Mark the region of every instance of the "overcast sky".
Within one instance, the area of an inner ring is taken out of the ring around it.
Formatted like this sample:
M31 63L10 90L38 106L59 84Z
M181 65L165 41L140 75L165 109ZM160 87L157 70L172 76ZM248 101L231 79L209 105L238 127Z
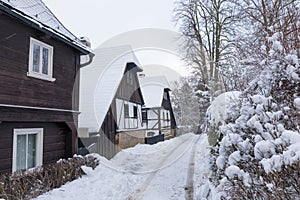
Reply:
M43 0L50 9L67 28L78 37L81 36L86 36L90 38L92 44L92 48L95 48L114 37L121 34L138 29L149 28L153 28L164 29L172 31L177 31L172 20L175 0ZM178 56L162 54L164 55L154 54L145 57L146 52L140 52L137 55L140 60L141 64L156 65L154 64L163 65L169 67L177 68L182 74L185 70L180 68L182 64Z
M175 30L172 20L174 3L175 0L44 0L45 4L49 7L63 24L72 32L77 36L87 36L92 40L93 46L96 46L116 35L129 31L142 28L160 28L164 29Z

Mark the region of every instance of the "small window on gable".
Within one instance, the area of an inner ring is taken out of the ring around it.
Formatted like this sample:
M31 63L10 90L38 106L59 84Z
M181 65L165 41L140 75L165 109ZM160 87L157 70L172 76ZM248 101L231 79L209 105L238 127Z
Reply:
M134 85L134 76L133 72L130 71L126 73L126 80L127 84L132 85Z
M33 168L42 164L43 146L43 129L41 128L34 128L30 129L14 129L13 148L13 167L12 172L25 169Z
M168 100L168 97L166 92L164 92L163 98L166 100Z
M124 116L125 118L129 118L129 105L128 104L124 104Z
M28 73L27 74L28 76L45 80L51 81L55 81L55 78L51 77L53 76L53 47L47 44L37 40L33 38L30 38L29 59Z

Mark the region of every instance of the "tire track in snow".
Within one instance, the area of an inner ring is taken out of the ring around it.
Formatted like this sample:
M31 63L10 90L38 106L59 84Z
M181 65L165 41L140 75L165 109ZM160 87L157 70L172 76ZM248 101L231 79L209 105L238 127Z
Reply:
M199 135L198 137L193 143L191 154L190 158L188 171L187 176L187 180L185 190L185 199L188 200L193 200L194 198L194 175L195 161L195 157L196 149L198 142L201 137Z
M157 173L161 170L171 165L175 161L173 160L169 165L165 165L167 166L163 168L159 167L162 166L166 163L169 162L168 158L169 158L173 155L177 155L181 154L176 160L183 156L185 152L181 152L183 146L188 145L184 148L187 152L188 149L190 149L196 139L193 137L191 142L191 138L188 138L186 139L178 146L173 147L172 150L170 150L168 154L164 156L164 158L157 166L158 170L151 172L141 186L141 187L136 190L136 193L128 198L130 200L139 200L143 199L143 194L151 184L152 180L156 177Z

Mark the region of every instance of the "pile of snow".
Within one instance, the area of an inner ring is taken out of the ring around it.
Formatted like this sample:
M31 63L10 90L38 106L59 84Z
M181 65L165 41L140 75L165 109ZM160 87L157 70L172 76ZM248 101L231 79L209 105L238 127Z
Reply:
M87 176L83 176L82 178L69 183L59 188L49 192L37 198L38 199L57 200L62 199L66 200L83 199L95 200L102 199L115 199L113 200L124 199L185 199L185 188L190 160L190 156L192 152L192 147L200 136L192 134L185 134L179 137L152 145L140 144L132 148L126 149L120 152L112 159L108 160L98 155L99 165L93 170L84 166L82 169L86 172ZM196 166L202 166L197 172L198 178L201 177L201 182L197 184L197 195L207 183L207 176L209 173L209 150L207 147L207 139L205 135L201 135L200 142L197 146L196 150L199 155L196 160ZM205 154L205 158L201 157Z

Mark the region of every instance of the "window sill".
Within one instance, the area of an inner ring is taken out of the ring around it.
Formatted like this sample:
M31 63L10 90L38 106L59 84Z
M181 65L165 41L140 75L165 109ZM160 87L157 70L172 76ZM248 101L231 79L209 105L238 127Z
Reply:
M37 73L31 72L27 72L27 76L30 77L31 77L44 80L52 82L54 82L56 79L49 76L43 75Z

